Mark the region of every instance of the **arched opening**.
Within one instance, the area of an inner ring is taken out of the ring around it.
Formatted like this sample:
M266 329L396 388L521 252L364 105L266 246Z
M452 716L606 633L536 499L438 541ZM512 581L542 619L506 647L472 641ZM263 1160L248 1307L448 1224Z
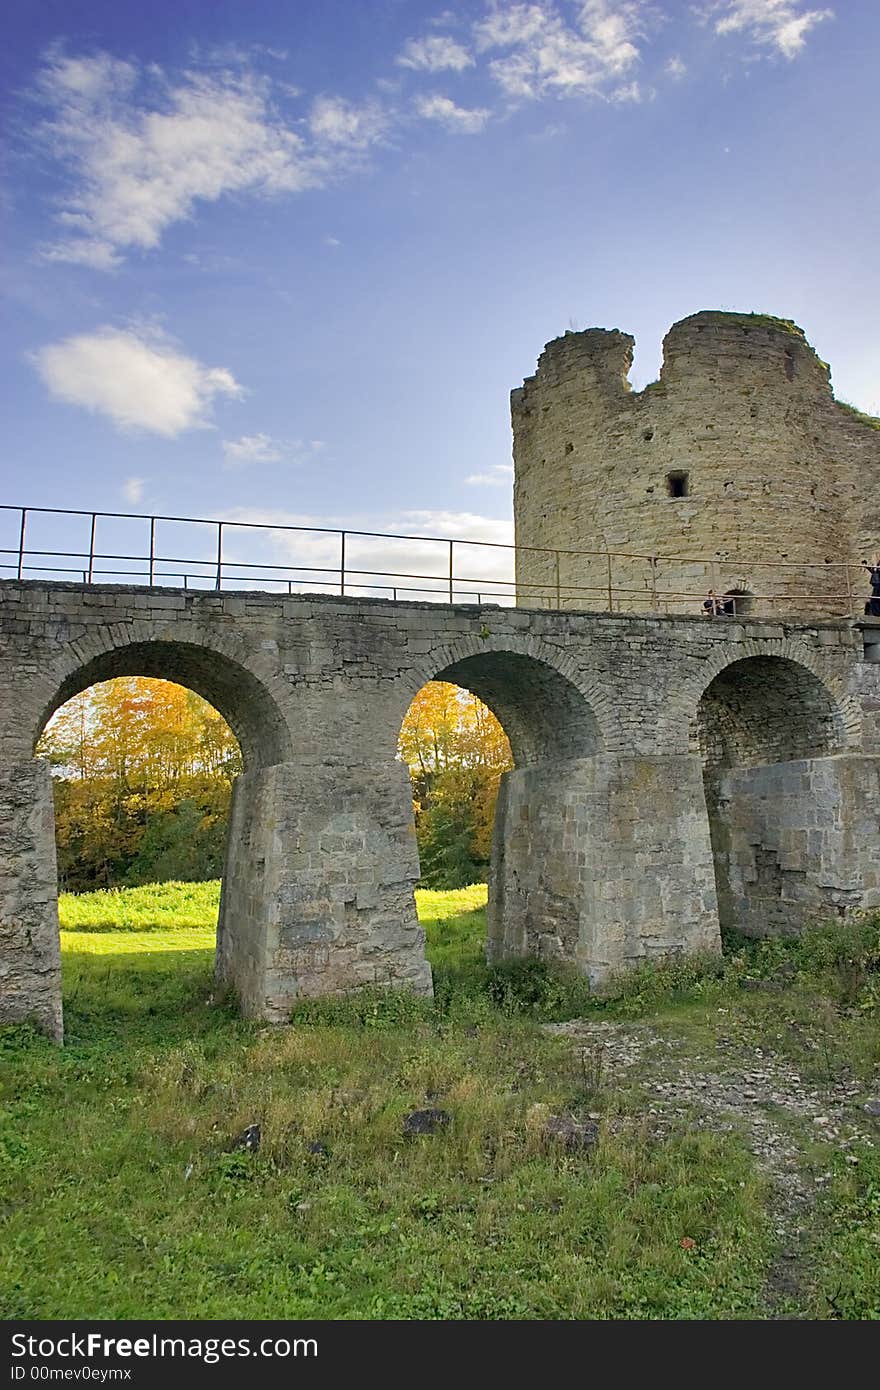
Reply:
M602 750L603 742L596 716L578 686L547 662L513 651L492 651L463 657L439 670L414 698L401 727L400 754L411 770L422 885L429 888L462 888L475 878L487 882L488 956L492 959L529 953L576 962L582 925L586 856L574 833L579 767Z
M207 882L221 879L232 787L243 766L238 741L223 717L196 693L176 683L141 677L118 677L92 686L63 704L49 720L35 751L52 766L59 889L75 893L176 882Z
M726 616L745 618L754 612L755 602L751 591L742 586L732 586L724 589L720 599L724 605L723 611Z
M755 936L797 933L814 913L835 905L822 871L841 829L837 780L829 772L827 760L845 748L845 730L840 709L825 684L807 668L788 658L757 656L736 661L719 673L703 691L691 729L692 746L701 754L721 928Z
M422 688L412 702L403 723L399 741L400 754L410 771L420 870L420 887L432 890L457 890L488 881L495 808L501 776L514 767L508 736L490 709L469 691L448 682L432 681Z
M43 713L34 732L35 745L55 711L75 696L97 684L120 677L144 677L172 682L190 689L216 709L232 730L240 746L245 771L268 767L290 759L290 735L281 714L262 683L241 663L210 647L194 643L158 641L122 644L104 652L72 670L61 682Z
M246 1014L265 1011L264 967L273 897L266 867L274 843L260 814L266 783L291 756L289 730L269 687L240 662L211 647L185 642L147 641L110 648L62 674L33 731L35 755L55 763L55 814L65 816L54 857L41 833L41 853L46 866L60 865L63 889L123 889L142 896L142 909L112 893L72 914L80 929L111 933L118 928L157 932L154 941L128 942L127 952L174 951L178 944L165 938L176 925L201 930L201 940L180 938L179 950L204 950L206 965L215 942L217 978L232 985ZM199 884L213 878L201 893L158 892L148 886L167 879ZM54 915L54 884L47 884L41 931L49 932ZM61 1035L60 1002L48 998L45 1010L52 1032ZM43 823L51 844L52 804ZM177 914L175 893L186 901L186 910Z

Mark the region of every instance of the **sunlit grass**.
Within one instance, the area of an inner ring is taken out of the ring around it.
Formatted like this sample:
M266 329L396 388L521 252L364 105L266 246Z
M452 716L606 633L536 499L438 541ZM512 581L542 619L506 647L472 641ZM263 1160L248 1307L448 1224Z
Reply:
M754 1318L768 1315L764 1286L775 1241L768 1192L742 1133L704 1131L684 1112L657 1131L635 1072L611 1071L590 1085L568 1041L542 1031L541 1022L590 1010L659 1019L674 1031L683 1065L692 1046L713 1047L717 1031L767 1055L780 1047L780 1018L799 1018L804 1038L838 988L848 989L850 1014L829 1015L828 1038L796 1060L805 1077L818 1062L870 1074L877 1058L869 991L853 994L852 963L862 960L870 988L877 931L816 934L801 946L775 942L721 966L686 962L635 974L608 1005L588 998L583 981L535 964L493 971L483 964L486 887L417 895L437 988L434 1002L382 990L301 1007L290 1028L268 1029L241 1019L215 986L212 967L218 884L165 885L62 899L66 1042L62 1050L24 1027L0 1030L0 1317L37 1318ZM875 1156L865 1150L857 1167L839 1159L818 1223L804 1313L827 1317L832 1295L846 1317L875 1317L880 1268L873 1236L880 1177ZM599 1116L600 1142L588 1153L567 1154L542 1138L542 1116L588 1111ZM801 972L786 996L739 989L744 972L771 973L785 958ZM405 1139L402 1117L425 1104L442 1106L451 1123L433 1138ZM263 1131L259 1153L237 1152L234 1138L255 1122Z
M201 883L163 883L134 888L102 890L80 894L62 893L58 901L62 946L67 955L129 955L142 952L214 951L220 894L220 880ZM415 895L418 915L427 932L429 952L436 946L437 963L445 962L448 956L466 944L474 948L466 954L481 959L485 929L486 884L478 884L449 892L418 890Z

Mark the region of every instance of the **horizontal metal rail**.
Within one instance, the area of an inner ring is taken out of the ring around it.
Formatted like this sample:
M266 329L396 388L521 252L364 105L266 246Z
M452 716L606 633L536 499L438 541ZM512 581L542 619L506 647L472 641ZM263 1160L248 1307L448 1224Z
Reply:
M706 585L728 604L728 612L717 616L746 616L751 609L814 612L827 616L859 616L865 611L864 570L862 562L809 562L726 557L540 547L471 539L155 514L119 513L0 504L13 524L15 545L0 546L0 575L18 578L63 576L85 585L146 581L148 586L227 590L241 584L253 592L302 592L303 585L317 592L419 596L438 603L497 600L568 609L603 607L609 611L705 611ZM88 549L31 544L35 517L85 520L88 532ZM162 553L158 528L169 525L210 528L210 554L200 557ZM99 535L115 524L135 522L148 527L148 549L137 553L98 546ZM239 551L252 538L270 533L275 543L292 547L297 563L231 554L229 533L237 532ZM422 552L420 569L397 569L391 553L399 545L439 547L436 572L424 572L434 562ZM805 583L773 589L759 580L766 571L803 573ZM681 575L664 572L683 565L703 570L700 589L681 588ZM312 559L295 551L310 539L316 550ZM644 568L643 585L633 584L633 569ZM811 588L816 571L826 582ZM358 544L365 543L367 552L357 559ZM462 566L462 556L482 562ZM571 571L582 571L572 583Z

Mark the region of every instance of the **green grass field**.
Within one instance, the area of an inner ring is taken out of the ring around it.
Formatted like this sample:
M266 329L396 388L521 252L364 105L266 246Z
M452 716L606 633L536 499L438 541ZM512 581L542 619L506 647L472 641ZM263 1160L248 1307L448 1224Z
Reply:
M435 1001L374 992L304 1005L286 1030L245 1023L214 989L211 970L218 884L166 885L61 898L67 1042L61 1050L24 1027L0 1029L0 1313L7 1318L431 1318L448 1319L880 1317L880 1135L862 1106L878 1090L878 923L814 934L796 945L736 946L725 961L640 971L601 1000L590 997L583 980L533 963L492 970L484 965L485 887L417 895L435 974ZM692 1072L717 1090L745 1068L771 1067L781 1098L761 1105L760 1119L794 1155L775 1168L762 1160L750 1119L705 1109L698 1089L666 1105L661 1091ZM549 1114L595 1116L601 1138L590 1151L570 1153L544 1133ZM785 1109L788 1085L857 1127L851 1142ZM406 1138L402 1118L426 1104L444 1108L452 1122L434 1136ZM545 1024L581 1017L609 1041L580 1048ZM235 1150L234 1139L254 1122L262 1126L259 1152ZM635 1045L644 1048L635 1066L624 1055Z

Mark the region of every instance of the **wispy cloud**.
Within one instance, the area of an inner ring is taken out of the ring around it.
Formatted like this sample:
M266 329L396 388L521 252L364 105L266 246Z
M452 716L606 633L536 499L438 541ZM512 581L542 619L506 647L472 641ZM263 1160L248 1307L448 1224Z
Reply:
M240 397L244 391L225 367L209 367L183 353L163 335L104 326L91 333L79 334L42 348L31 356L32 362L53 398L105 415L121 430L143 430L173 438L183 431L208 425L212 403L217 396Z
M494 464L488 472L468 475L464 480L467 485L476 486L500 486L511 487L515 470L512 464Z
M820 23L834 17L834 11L829 8L805 8L800 0L715 0L708 12L714 19L714 29L720 35L744 33L760 47L769 48L790 61L804 50L807 34Z
M47 113L36 134L62 166L69 185L57 218L63 233L43 250L46 258L107 270L119 265L126 251L156 248L169 225L192 216L197 205L237 193L266 197L295 193L327 183L363 155L382 136L388 120L376 101L361 107L340 98L322 95L313 102L304 131L283 118L273 102L269 82L249 69L186 73L174 83L153 66L146 70L105 54L79 58L57 54L48 60L38 80L37 95Z
M58 217L65 233L45 251L50 259L73 261L107 270L118 264L125 250L155 248L167 226L192 214L195 204L245 190L265 195L302 190L320 176L299 135L279 121L271 109L266 84L250 74L187 75L174 86L151 70L147 72L101 53L93 58L54 57L42 72L38 92L51 111L38 132L65 167L74 184Z
M346 528L346 592L389 597L395 589L399 598L418 599L448 593L448 540L419 540L426 535L475 542L455 548L455 598L468 603L478 597L497 602L513 601L513 550L504 548L513 544L513 522L466 512L419 510L374 514L323 516L241 507L229 515L231 520L258 523L280 528L260 534L260 546L269 572L273 560L279 568L279 581L291 580L299 591L339 592L339 580L328 576L340 563L340 538L316 528ZM230 532L230 563L251 559L250 539L246 530ZM396 538L357 535L361 532L392 532ZM283 527L305 528L298 531L284 531Z
M388 128L389 117L378 102L369 102L361 106L337 96L320 96L313 104L308 119L309 129L319 144L359 151L366 150L383 136Z
M174 73L100 52L78 57L55 48L45 59L32 93L41 111L30 136L53 158L63 185L56 216L58 234L42 250L47 259L112 271L131 253L156 249L170 226L195 216L201 207L229 197L275 198L327 186L347 174L368 167L376 150L389 149L414 116L440 124L450 134L477 134L492 118L486 93L494 89L498 114L523 103L564 97L636 102L655 94L648 70L653 36L675 18L659 0L489 0L470 14L444 12L426 24L456 30L410 38L393 59L396 81L378 76L374 96L361 102L329 91L308 97L283 80L284 51L231 45L198 51L190 69ZM748 52L794 58L804 50L809 34L834 13L807 0L697 0L685 9L727 42L737 37ZM424 88L441 71L456 77L456 98ZM679 56L666 60L666 76L682 77L685 64ZM464 98L460 92L474 86L479 97Z
M145 484L143 479L136 477L130 477L123 482L122 489L123 497L129 504L137 504L143 499Z
M263 432L248 436L244 435L235 440L223 440L222 446L226 468L238 469L269 463L282 463L295 466L307 463L326 446L323 440L304 441L299 439L289 441L279 440Z
M639 60L647 11L639 0L584 0L575 6L571 21L553 4L493 4L486 17L475 25L476 46L485 53L505 49L504 55L490 60L489 71L506 95L514 100L535 99L549 95L566 96L602 93L609 83L616 84Z
M418 98L416 104L417 113L424 119L436 121L451 133L474 134L481 132L490 117L490 111L485 108L462 108L446 96L435 94Z
M222 446L225 459L229 466L242 467L257 463L278 462L285 456L280 444L265 433L260 433L250 436L242 436L236 440L224 440Z
M438 35L408 40L400 54L395 59L396 65L419 71L435 72L449 70L460 72L475 65L475 61L468 49L450 37Z

